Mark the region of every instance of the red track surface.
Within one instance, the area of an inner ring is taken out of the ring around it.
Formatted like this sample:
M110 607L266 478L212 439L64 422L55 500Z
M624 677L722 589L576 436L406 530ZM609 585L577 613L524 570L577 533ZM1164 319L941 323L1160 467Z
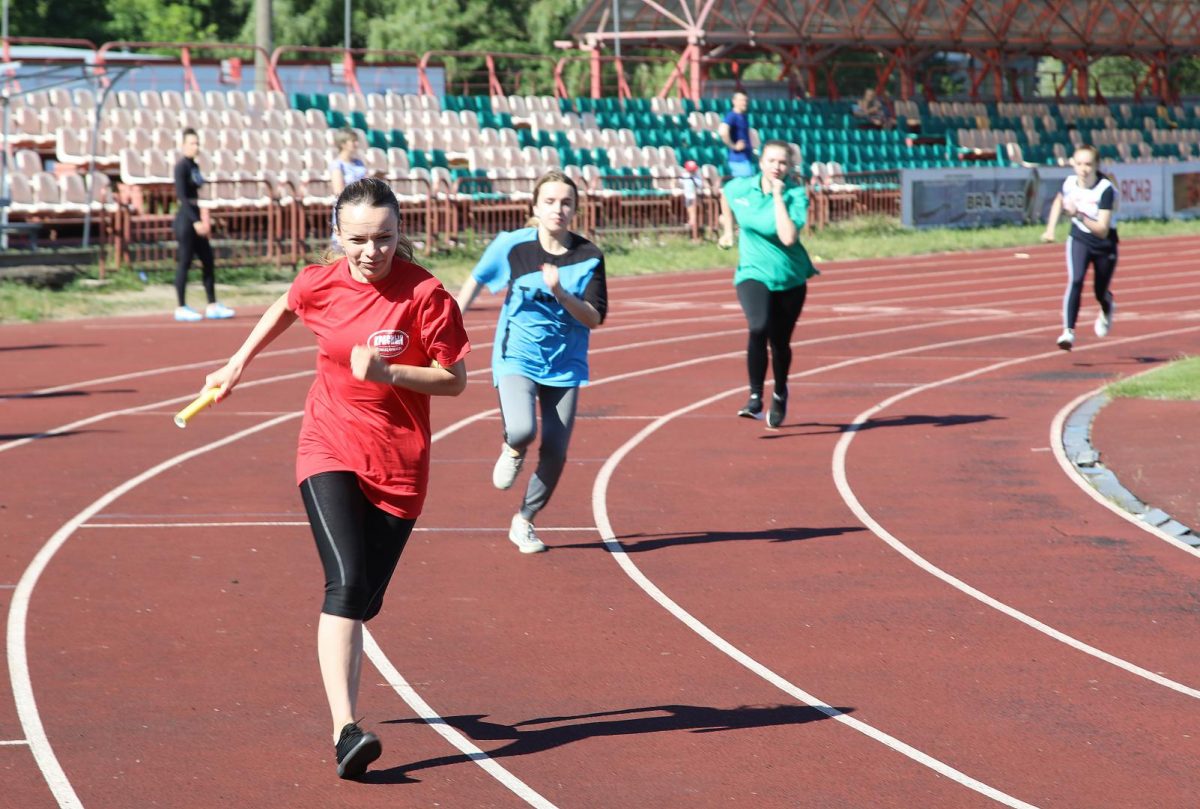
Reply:
M0 793L6 806L520 807L984 807L1195 807L1200 778L1200 664L1195 583L1200 559L1141 530L1096 503L1065 475L1051 450L1050 424L1067 402L1115 377L1199 348L1200 238L1125 244L1115 289L1122 307L1113 335L1101 342L1089 334L1094 302L1086 302L1075 352L1054 349L1062 289L1061 246L904 260L827 264L796 333L790 415L779 432L732 416L745 392L742 321L727 273L614 280L610 321L593 336L593 385L584 391L568 472L540 524L552 552L520 556L503 534L520 494L491 490L488 477L500 437L495 404L486 368L494 309L472 313L474 380L462 398L436 401L433 491L380 617L369 625L383 671L367 666L361 708L386 745L366 784L337 781L313 646L322 577L291 475L297 418L238 435L301 408L313 361L310 336L297 326L256 362L239 393L180 432L168 418L248 332L252 318L184 326L145 317L3 328L0 339L10 382L2 401L0 598L8 617L4 675L15 687L0 700ZM442 719L428 725L402 697L407 684ZM486 757L457 750L437 730L471 741Z

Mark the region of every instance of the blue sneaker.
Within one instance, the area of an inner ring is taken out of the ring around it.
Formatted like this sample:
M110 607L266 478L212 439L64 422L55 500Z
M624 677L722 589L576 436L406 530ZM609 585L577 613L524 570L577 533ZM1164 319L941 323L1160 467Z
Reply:
M207 305L204 316L209 319L226 319L234 317L235 311L218 302L215 302Z
M179 322L196 322L202 320L203 316L198 312L190 307L186 306L180 306L175 309L174 319Z

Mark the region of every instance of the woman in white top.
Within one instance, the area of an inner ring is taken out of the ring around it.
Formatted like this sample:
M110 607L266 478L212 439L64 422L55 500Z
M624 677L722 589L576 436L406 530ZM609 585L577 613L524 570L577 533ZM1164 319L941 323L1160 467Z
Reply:
M1111 181L1098 171L1098 150L1092 145L1080 145L1073 154L1072 163L1075 173L1064 181L1061 192L1054 198L1042 240L1053 243L1059 215L1064 211L1071 216L1071 227L1066 246L1068 281L1063 307L1064 330L1057 340L1059 348L1070 351L1075 341L1075 326L1081 303L1083 281L1090 263L1094 268L1093 288L1101 309L1094 325L1096 336L1104 337L1110 332L1115 312L1115 305L1110 286L1116 267L1118 255L1118 238L1116 224L1116 190Z

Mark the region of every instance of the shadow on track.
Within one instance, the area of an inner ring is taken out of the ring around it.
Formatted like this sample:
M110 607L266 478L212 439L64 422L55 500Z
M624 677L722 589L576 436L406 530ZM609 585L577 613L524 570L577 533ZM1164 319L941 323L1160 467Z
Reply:
M767 440L810 435L840 434L851 431L860 432L873 429L884 428L921 426L952 427L1002 420L1002 416L983 414L974 415L958 414L948 415L914 415L889 417L869 420L858 425L810 422L783 425L777 430L769 432L760 437ZM825 428L803 430L797 428Z
M866 530L861 526L836 526L832 527L798 527L753 531L674 532L655 534L633 533L616 537L627 553L645 552L670 547L705 544L719 542L750 541L758 540L776 543L791 542L833 537ZM607 546L598 541L581 543L554 545L553 550L570 549L607 550Z
M534 754L591 738L670 732L708 733L784 725L799 725L831 717L814 707L797 705L742 706L728 709L689 705L668 704L566 716L556 716L527 720L510 725L486 720L484 715L465 715L444 717L442 721L477 742L508 742L486 753L493 759ZM417 782L409 774L420 770L471 762L474 757L459 754L428 759L388 769L369 772L360 780L369 783L391 784ZM385 724L423 724L420 718L388 720ZM853 713L853 708L834 708L841 713Z

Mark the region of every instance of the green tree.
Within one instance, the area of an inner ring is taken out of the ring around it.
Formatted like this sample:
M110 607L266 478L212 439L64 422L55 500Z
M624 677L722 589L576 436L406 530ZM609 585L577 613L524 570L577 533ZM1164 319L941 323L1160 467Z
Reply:
M14 37L66 37L90 40L98 45L108 39L107 28L109 17L104 6L88 0L9 0L10 35ZM69 33L64 29L63 21L71 21Z
M113 40L179 42L213 40L217 38L218 25L210 19L211 3L206 2L178 3L162 3L157 0L109 0L108 7L111 19L107 26L108 39Z

